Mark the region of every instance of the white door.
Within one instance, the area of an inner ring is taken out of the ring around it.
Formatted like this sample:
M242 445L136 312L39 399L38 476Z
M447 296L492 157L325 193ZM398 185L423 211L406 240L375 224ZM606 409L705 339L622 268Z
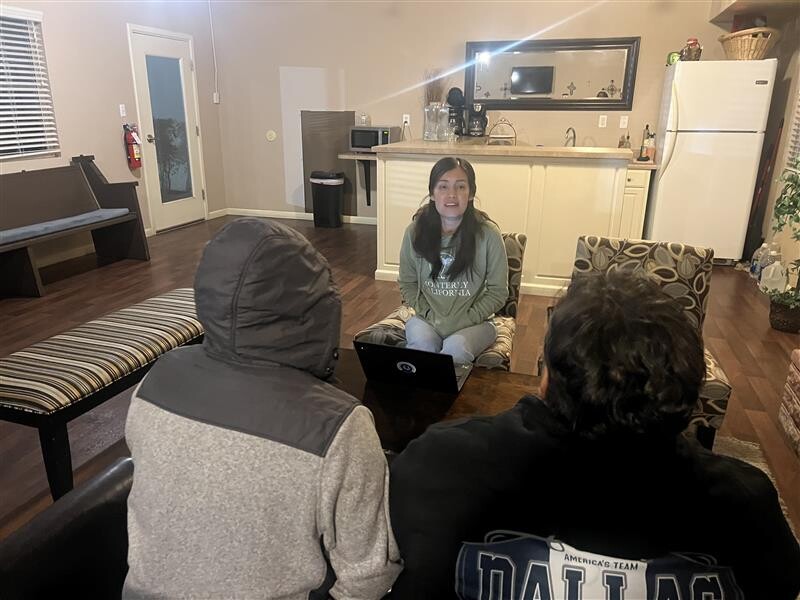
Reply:
M665 155L657 176L657 187L653 197L654 209L652 222L646 236L653 240L685 243L714 249L716 259L741 259L763 139L763 133L670 133L666 135Z
M142 139L142 164L145 186L155 230L163 230L206 218L205 192L203 188L198 117L191 36L129 25L129 37L139 120L139 132Z
M760 132L765 130L776 72L777 59L751 61L690 61L676 63L671 92L670 114L668 129L682 131L745 131Z

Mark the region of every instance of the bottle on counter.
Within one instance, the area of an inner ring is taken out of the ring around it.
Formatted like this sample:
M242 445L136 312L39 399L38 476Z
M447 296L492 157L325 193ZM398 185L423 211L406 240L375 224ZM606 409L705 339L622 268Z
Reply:
M645 139L643 144L644 148L645 154L650 162L655 162L655 154L656 150L655 145L655 132L648 132Z

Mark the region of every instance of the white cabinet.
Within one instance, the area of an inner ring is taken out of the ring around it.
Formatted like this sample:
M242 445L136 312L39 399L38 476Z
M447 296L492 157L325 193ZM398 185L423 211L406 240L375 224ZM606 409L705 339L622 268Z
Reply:
M623 198L623 204L619 229L619 237L638 239L642 239L643 235L644 223L652 171L648 170L628 169L626 177L626 181Z
M551 296L563 291L571 276L577 240L580 235L598 235L616 237L641 237L649 172L634 172L632 181L627 181L629 155L572 157L537 155L531 149L531 155L476 155L467 157L475 169L477 185L477 207L487 212L503 232L525 233L528 238L524 260L521 289L523 293ZM431 167L442 155L418 154L379 154L377 169L378 181L377 220L378 238L376 279L396 281L403 234L414 213L425 201Z

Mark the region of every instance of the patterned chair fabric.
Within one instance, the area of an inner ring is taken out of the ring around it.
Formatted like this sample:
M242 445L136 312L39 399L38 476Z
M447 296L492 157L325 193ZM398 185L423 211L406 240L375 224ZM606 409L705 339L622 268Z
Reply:
M38 343L0 359L0 406L38 414L48 415L74 404L152 362L163 354L202 335L204 331L196 316L193 291L190 287L176 290L114 312Z
M484 368L509 370L516 323L515 319L517 312L519 298L523 260L526 243L526 235L517 233L502 233L507 255L509 268L508 279L509 293L505 306L492 318L497 331L497 337L494 343L476 358L475 365ZM406 305L401 305L380 321L357 333L354 340L392 346L404 346L406 342L405 331L405 323L415 314L414 310Z
M688 318L701 332L707 306L713 262L713 250L676 243L607 238L594 236L581 236L578 240L573 275L592 272L607 272L615 270L629 270L646 275L656 281L664 291L683 306ZM717 429L721 426L732 390L728 378L712 354L705 349L706 375L691 422L692 426L701 425Z

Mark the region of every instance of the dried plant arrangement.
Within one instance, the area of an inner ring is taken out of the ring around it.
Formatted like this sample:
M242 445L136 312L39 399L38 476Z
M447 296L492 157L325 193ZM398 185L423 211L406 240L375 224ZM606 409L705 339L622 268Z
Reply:
M424 99L426 104L437 103L435 102L442 103L444 100L446 82L445 78L441 76L441 69L433 69L425 71Z

